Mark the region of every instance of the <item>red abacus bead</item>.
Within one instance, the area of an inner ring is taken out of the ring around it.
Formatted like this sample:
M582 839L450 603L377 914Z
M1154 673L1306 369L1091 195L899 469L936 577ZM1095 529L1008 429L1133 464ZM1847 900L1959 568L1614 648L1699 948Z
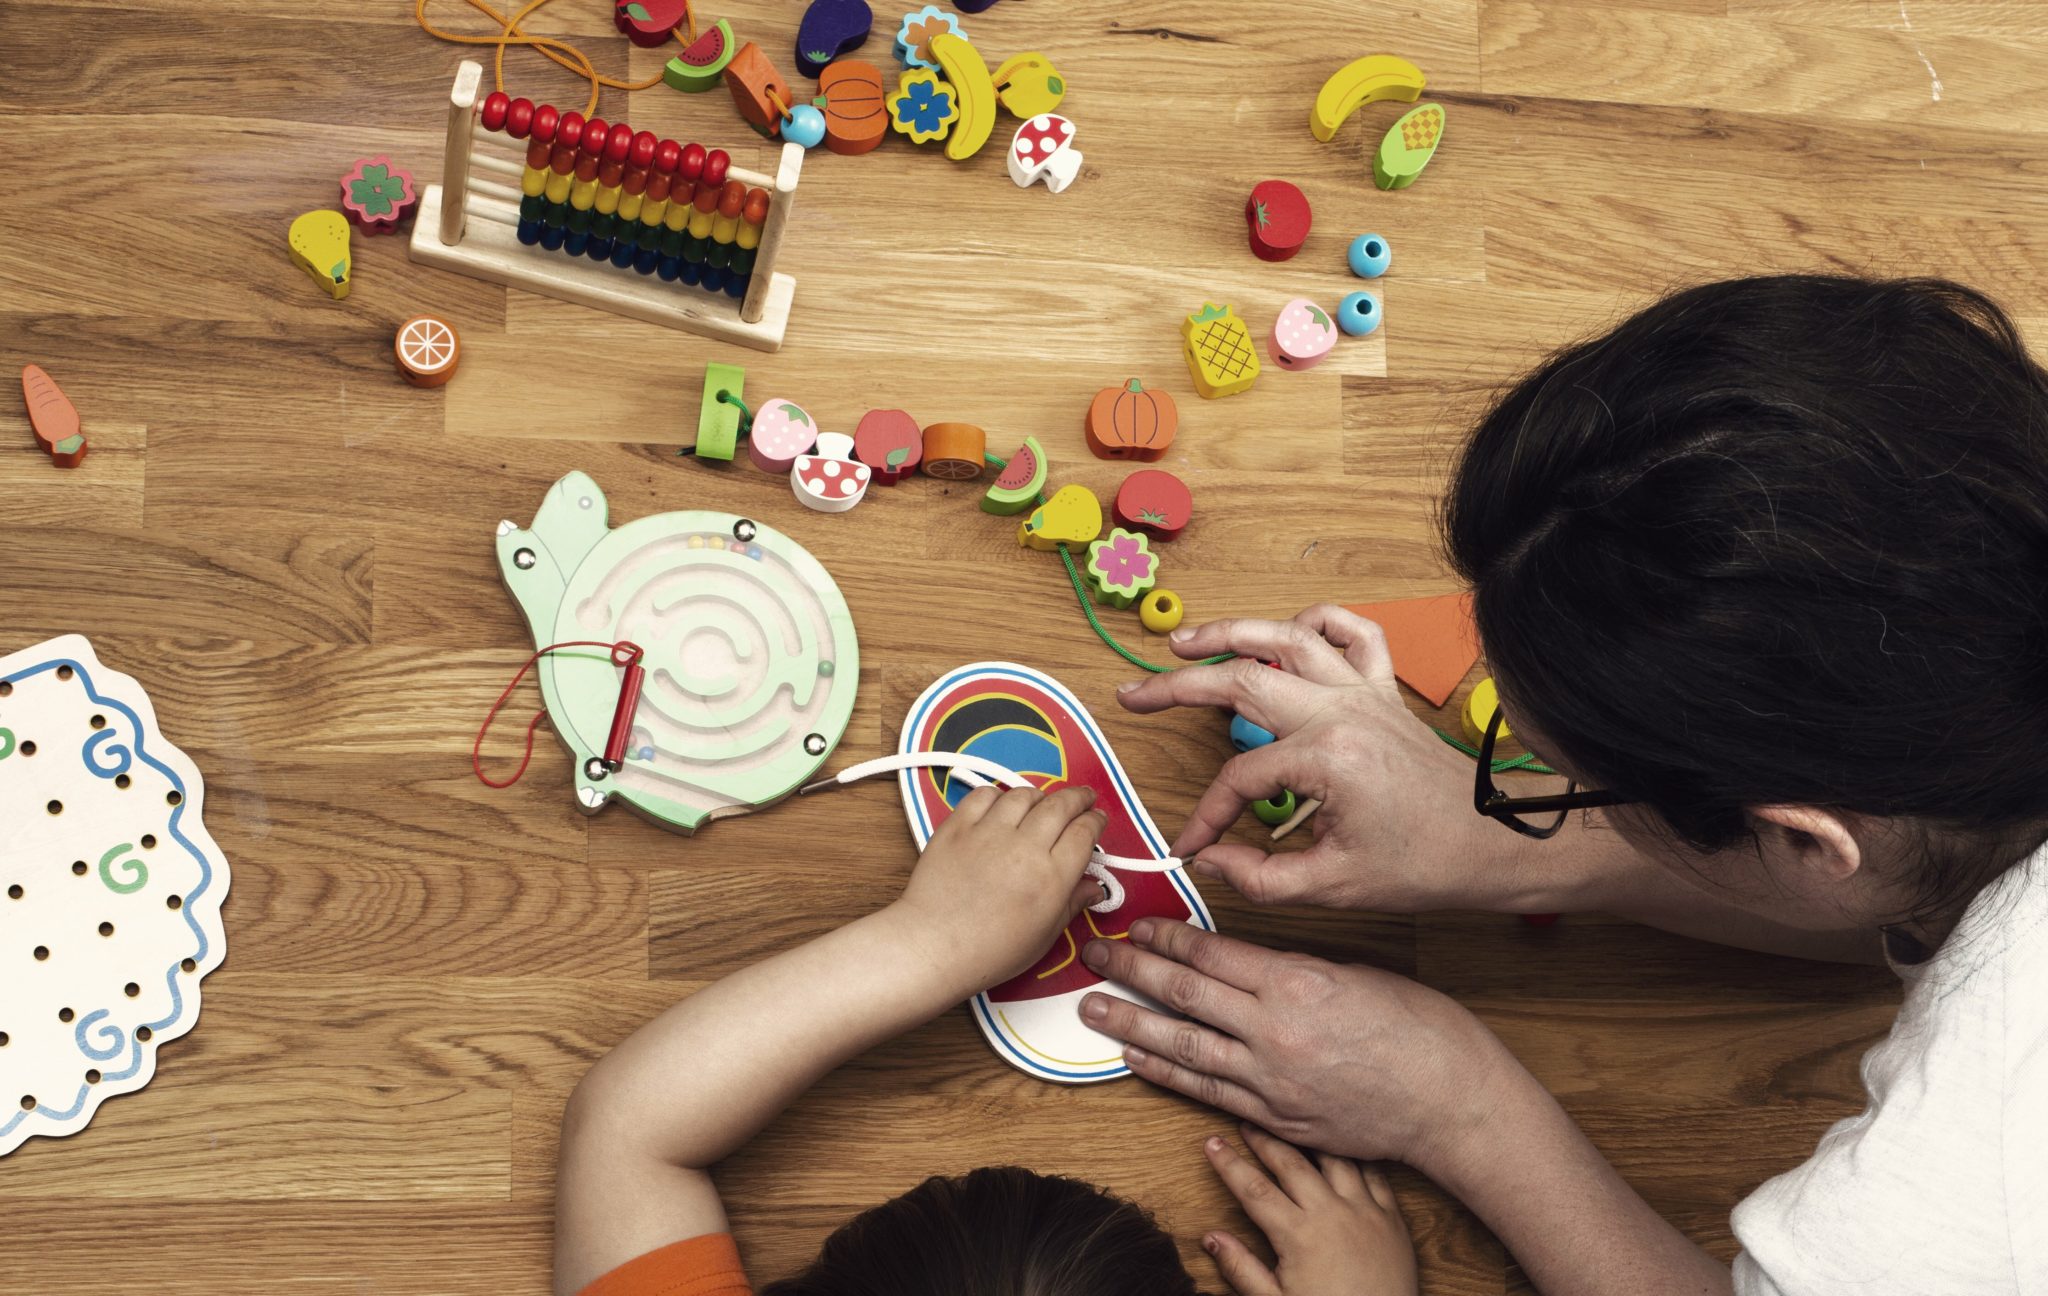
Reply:
M573 109L560 115L555 138L557 143L568 147L573 150L581 143L586 123L582 114Z
M726 217L738 217L743 209L746 196L746 186L740 181L735 180L727 182L722 191L718 208L719 214Z
M673 140L662 139L655 149L653 165L656 171L673 176L681 162L683 154L682 147Z
M495 132L501 130L505 124L510 101L509 97L503 91L495 91L486 98L480 114L481 121L485 129Z
M683 148L678 171L679 175L684 179L694 182L700 178L706 161L706 152L700 144L692 142Z
M527 138L530 133L534 112L532 102L524 98L515 98L509 106L506 125L508 133L514 138Z
M580 145L581 151L590 156L595 157L600 156L606 146L611 128L602 118L591 118L585 124Z
M553 147L549 143L533 138L529 141L526 157L526 165L531 168L544 169L548 167Z
M553 105L541 105L535 109L531 131L532 138L551 144L556 134L560 116L559 112Z
M605 147L604 157L607 162L624 163L633 148L634 137L625 122L615 125Z
M719 185L724 182L730 163L730 156L723 149L715 149L706 154L702 178L704 183L711 185Z
M641 131L631 138L628 160L633 167L645 168L652 164L656 153L658 139L651 131Z
M764 222L769 209L769 197L765 190L754 188L747 191L743 214L746 222L751 225L759 225Z

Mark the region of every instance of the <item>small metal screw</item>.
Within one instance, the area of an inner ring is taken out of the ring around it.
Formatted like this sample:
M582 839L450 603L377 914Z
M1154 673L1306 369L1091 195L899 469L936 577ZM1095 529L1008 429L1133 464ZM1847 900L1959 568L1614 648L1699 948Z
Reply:
M537 564L537 557L533 549L521 548L514 553L514 560L515 566L522 570L532 569Z
M826 740L822 734L812 733L807 735L803 741L804 749L808 755L819 756L825 753L827 746Z
M736 521L733 530L733 534L736 539L743 542L749 542L755 539L758 530L756 524L749 519L741 518Z
M584 773L586 778L594 782L604 780L610 772L609 768L601 757L591 757L584 763Z

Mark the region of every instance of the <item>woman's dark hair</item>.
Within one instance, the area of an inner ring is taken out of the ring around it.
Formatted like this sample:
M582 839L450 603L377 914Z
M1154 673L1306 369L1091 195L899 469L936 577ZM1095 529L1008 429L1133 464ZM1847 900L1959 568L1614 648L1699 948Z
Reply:
M849 1221L827 1239L817 1260L802 1273L765 1286L759 1296L1197 1296L1174 1241L1140 1208L1081 1181L1010 1167L991 1167L952 1177L934 1176L908 1192Z
M1603 336L1560 352L1504 394L1480 423L1456 468L1441 518L1451 561L1474 588L1477 624L1504 699L1586 783L1639 799L1690 846L1716 851L1751 837L1746 808L1793 803L1906 822L1923 847L1910 887L1912 917L1949 913L2048 833L2048 780L2033 762L2048 715L2048 375L2030 359L2010 319L1983 294L1947 281L1777 275L1708 284L1664 298Z

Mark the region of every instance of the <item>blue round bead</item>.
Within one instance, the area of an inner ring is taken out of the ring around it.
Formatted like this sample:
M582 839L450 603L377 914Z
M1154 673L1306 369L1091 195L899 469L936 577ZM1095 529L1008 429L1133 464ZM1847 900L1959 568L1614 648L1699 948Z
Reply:
M1389 267L1391 256L1390 246L1385 238L1376 234L1362 234L1352 241L1348 250L1348 262L1353 273L1361 277L1376 278L1384 274Z
M1356 336L1368 334L1376 329L1381 321L1381 312L1378 300L1369 293L1355 292L1345 296L1340 303L1336 321L1345 333Z
M782 138L810 150L823 141L826 130L826 121L822 112L812 104L802 104L791 107L789 116L780 127Z
M1240 715L1234 715L1229 726L1229 741L1238 752L1247 752L1275 741L1275 734L1249 721Z

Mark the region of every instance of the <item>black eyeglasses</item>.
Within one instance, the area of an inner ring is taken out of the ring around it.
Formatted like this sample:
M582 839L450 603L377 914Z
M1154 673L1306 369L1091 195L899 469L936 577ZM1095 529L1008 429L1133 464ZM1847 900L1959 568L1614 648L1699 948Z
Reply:
M1568 813L1574 810L1628 804L1629 799L1613 792L1599 791L1579 791L1575 782L1568 782L1565 793L1512 798L1495 785L1493 771L1493 755L1505 713L1497 707L1489 721L1478 750L1474 798L1475 810L1529 837L1545 840L1559 831ZM1532 822L1523 815L1546 815L1553 812L1556 816L1547 823Z

